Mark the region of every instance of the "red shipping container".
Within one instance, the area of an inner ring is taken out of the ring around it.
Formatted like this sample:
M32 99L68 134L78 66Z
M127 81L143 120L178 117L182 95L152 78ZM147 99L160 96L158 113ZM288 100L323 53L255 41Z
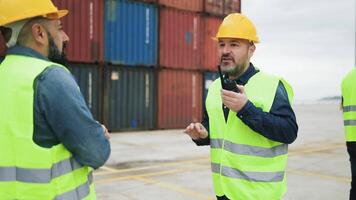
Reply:
M0 56L4 56L6 52L6 44L1 34L0 35Z
M202 12L203 8L203 4L204 0L158 0L158 3L162 5L179 9L184 10L196 12Z
M200 43L200 18L199 14L167 8L162 8L160 11L160 47L159 62L161 66L172 68L189 69L199 69Z
M224 4L224 0L205 0L204 11L205 12L215 15L219 15L220 16L224 14L223 9Z
M211 38L215 37L219 27L222 22L222 19L217 18L213 17L204 17L203 19L202 17L203 30L201 38L202 42L201 60L201 64L204 69L204 70L213 71L217 71L217 65L219 64L217 48L217 41L216 41Z
M67 54L70 61L91 63L101 61L103 60L103 25L104 21L103 17L104 5L104 0L53 0L53 3L60 9L68 9L69 13L66 17L62 18L62 21L65 32L67 33L70 39L67 49Z
M182 70L175 70L163 69L158 72L158 123L158 128L161 129L184 128L192 122L200 122L202 119L202 92L203 87L202 74L198 72L194 71Z
M225 0L224 5L224 15L227 15L231 13L237 13L235 12L241 13L241 0Z

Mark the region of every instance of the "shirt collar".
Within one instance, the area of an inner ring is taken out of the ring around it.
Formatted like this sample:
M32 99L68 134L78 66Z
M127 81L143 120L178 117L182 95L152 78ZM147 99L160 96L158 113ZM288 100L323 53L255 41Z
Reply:
M256 74L256 73L260 71L254 67L252 63L251 62L248 68L241 76L236 79L235 80L236 83L240 85L245 85L252 76Z
M30 57L36 58L44 60L49 61L48 58L45 57L36 51L30 48L19 45L17 45L12 47L7 50L7 55L18 55Z

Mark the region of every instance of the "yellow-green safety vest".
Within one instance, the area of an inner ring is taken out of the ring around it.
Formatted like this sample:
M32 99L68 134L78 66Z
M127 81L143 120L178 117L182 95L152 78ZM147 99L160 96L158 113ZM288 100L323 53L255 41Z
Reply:
M92 173L92 168L82 165L75 160L70 152L61 144L56 145L51 148L44 148L39 146L33 142L34 120L34 81L36 77L48 67L55 66L59 66L58 64L35 58L17 55L8 55L0 65L0 92L1 96L0 101L0 199L5 200L11 200L15 199L24 200L69 200L67 199L76 200L84 199L89 200L96 199L94 188Z
M217 196L224 195L233 200L279 200L286 190L286 180L285 171L288 154L288 145L268 139L254 131L245 124L236 116L236 112L230 110L226 124L222 107L222 102L220 93L221 87L220 78L213 82L209 88L206 103L206 107L209 119L209 124L211 165L214 189ZM292 102L293 96L293 92L291 87L285 80L265 73L260 71L250 78L248 82L245 86L245 90L248 98L256 107L260 108L265 112L269 112L274 100L279 81L281 81L286 89L290 103Z
M342 82L341 88L342 92L343 100L343 111L344 125L346 141L350 142L352 141L356 141L356 69L353 69L346 75Z

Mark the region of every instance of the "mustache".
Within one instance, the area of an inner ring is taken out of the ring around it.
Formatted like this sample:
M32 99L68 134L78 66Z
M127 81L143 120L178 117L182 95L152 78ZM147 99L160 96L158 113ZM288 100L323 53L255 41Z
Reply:
M235 61L233 57L228 54L223 54L225 55L222 55L220 60L221 62L225 59L226 59L230 60Z

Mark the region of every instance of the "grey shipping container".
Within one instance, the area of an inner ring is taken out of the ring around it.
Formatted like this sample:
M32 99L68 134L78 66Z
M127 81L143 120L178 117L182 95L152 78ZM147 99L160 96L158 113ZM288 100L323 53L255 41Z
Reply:
M94 118L95 119L101 122L102 121L101 116L101 104L102 100L101 95L102 97L101 80L100 69L98 65L90 64L85 64L69 63L68 68L72 73L76 80L79 86L85 100Z
M108 65L104 67L105 73L105 108L104 121L108 126L110 131L135 130L152 129L155 127L155 113L156 109L155 100L155 77L154 69L145 67L134 67L136 68L120 66Z

